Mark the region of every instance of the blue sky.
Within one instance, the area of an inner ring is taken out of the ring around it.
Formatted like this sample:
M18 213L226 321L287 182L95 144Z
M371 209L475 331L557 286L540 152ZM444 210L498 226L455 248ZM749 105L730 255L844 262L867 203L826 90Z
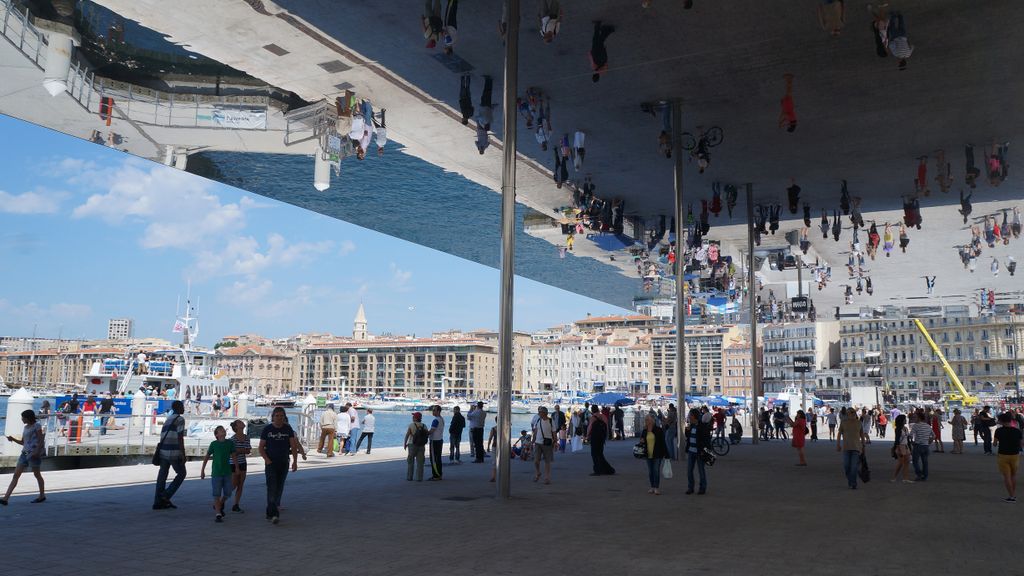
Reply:
M348 335L359 302L366 306L371 333L424 334L450 328L497 328L498 271L468 261L186 173L1 115L0 130L6 143L0 159L0 262L7 274L0 288L0 335L37 335L96 338L105 337L108 317L132 317L136 322L136 334L170 338L178 296L184 297L189 279L201 319L200 343L211 345L223 334L254 332L273 337L313 331ZM534 330L587 316L623 312L617 307L522 278L516 278L516 329Z

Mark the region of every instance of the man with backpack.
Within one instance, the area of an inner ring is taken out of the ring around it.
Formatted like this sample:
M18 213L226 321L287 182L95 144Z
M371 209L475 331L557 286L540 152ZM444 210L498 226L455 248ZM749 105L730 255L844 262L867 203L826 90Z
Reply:
M407 450L407 481L413 481L414 464L416 473L416 480L422 483L423 479L425 449L429 436L429 431L422 422L422 414L419 412L412 412L412 422L407 429L403 443L404 448Z

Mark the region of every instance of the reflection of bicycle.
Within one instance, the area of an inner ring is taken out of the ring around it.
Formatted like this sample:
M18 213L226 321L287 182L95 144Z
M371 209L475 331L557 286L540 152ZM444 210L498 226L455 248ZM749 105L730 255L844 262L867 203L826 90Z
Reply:
M691 132L682 132L682 148L687 151L691 151L695 149L705 149L717 146L722 143L724 136L722 129L716 126L713 126L705 131L698 127L699 136L695 137Z
M715 437L711 442L711 448L714 453L718 456L723 456L727 455L730 450L730 442L726 438L722 437Z

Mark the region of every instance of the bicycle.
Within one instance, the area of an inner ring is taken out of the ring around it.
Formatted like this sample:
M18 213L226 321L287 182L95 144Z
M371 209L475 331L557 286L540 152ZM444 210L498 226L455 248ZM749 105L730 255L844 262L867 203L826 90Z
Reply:
M711 442L711 450L718 456L724 456L728 454L730 450L730 442L724 437L714 437Z
M702 127L698 126L699 137L695 137L691 132L683 132L681 136L682 138L682 148L687 151L691 151L697 148L710 148L715 147L721 144L724 138L724 133L720 127L714 126L705 131ZM698 145L703 144L703 146Z

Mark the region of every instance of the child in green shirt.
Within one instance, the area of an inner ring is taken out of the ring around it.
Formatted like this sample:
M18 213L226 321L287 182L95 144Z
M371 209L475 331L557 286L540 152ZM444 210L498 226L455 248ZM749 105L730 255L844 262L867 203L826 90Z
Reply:
M205 472L207 463L212 457L213 463L211 476L214 501L214 508L216 512L215 522L223 522L224 514L224 505L231 495L232 491L232 478L234 465L229 462L238 461L232 459L236 454L236 450L232 441L226 439L226 429L222 426L217 426L214 432L216 440L211 443L202 464L201 479L205 479Z

